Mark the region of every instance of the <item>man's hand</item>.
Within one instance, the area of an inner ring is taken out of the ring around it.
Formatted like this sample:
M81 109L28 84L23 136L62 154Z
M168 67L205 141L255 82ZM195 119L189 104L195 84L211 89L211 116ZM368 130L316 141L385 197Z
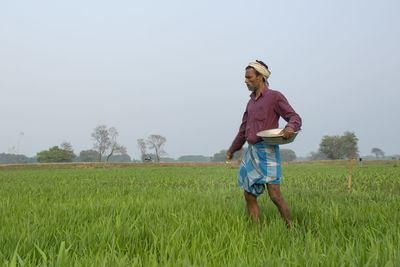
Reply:
M229 152L226 153L226 158L227 160L231 160L233 156L233 154Z
M293 137L294 135L294 129L291 127L285 127L280 133L281 136L282 134L283 138L287 139Z

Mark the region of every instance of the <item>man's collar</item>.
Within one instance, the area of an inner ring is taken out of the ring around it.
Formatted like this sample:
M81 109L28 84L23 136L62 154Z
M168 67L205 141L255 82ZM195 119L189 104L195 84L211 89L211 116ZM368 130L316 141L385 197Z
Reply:
M259 98L267 91L269 90L267 86L265 86L261 92ZM252 92L250 95L251 99L256 100L256 96L255 92Z

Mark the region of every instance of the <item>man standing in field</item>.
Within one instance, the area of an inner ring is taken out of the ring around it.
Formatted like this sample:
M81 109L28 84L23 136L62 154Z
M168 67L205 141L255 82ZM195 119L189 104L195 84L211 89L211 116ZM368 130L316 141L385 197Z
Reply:
M262 139L255 134L263 130L278 128L279 118L282 117L288 122L281 133L285 139L293 136L295 132L299 130L301 126L301 117L295 112L286 99L280 92L269 89L268 77L271 75L267 65L258 60L250 63L246 68L245 77L245 82L248 88L252 92L250 98L243 116L241 125L238 133L227 153L226 158L231 160L233 155L236 151L240 150L246 141L248 142L248 148L243 157L241 163L239 173L238 185L244 189L244 194L247 205L248 211L252 220L260 224L260 212L257 201L257 197L264 192L266 183L267 190L270 197L284 219L288 227L290 227L291 217L289 209L287 204L283 198L280 190L281 174L279 147L278 145L268 145L262 141Z

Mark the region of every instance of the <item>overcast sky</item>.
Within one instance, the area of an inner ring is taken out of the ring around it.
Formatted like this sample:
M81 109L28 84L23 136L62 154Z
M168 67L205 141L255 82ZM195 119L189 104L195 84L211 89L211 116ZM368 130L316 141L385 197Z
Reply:
M0 152L8 153L13 146L20 153L30 156L66 141L72 144L76 153L93 147L91 133L96 126L104 124L118 129L120 143L126 146L130 157L140 159L137 139L159 133L167 138L165 149L169 157L177 158L183 155L211 155L223 149L228 149L237 133L250 94L244 82L244 68L255 59L263 60L271 69L270 87L283 93L303 120L302 130L294 143L280 147L293 149L298 156L306 156L317 149L323 135L341 135L346 131L356 132L361 155L369 155L373 147L381 148L387 155L400 154L399 92L400 32L399 1L231 1L84 1L80 0L58 1L20 1L4 0L0 2L0 90L1 94L0 117Z

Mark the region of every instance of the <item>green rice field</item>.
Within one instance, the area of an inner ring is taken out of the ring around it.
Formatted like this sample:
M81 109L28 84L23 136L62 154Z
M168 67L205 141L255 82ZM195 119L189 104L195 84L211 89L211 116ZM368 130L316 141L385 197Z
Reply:
M0 266L400 266L400 165L397 161L379 164L366 162L363 166L354 165L351 195L346 194L349 174L349 162L344 161L335 163L284 164L281 190L290 207L293 219L292 229L288 229L266 193L258 198L262 217L260 226L252 224L248 216L242 191L237 185L238 164L159 165L135 164L105 168L100 164L83 168L75 165L50 165L0 166Z

